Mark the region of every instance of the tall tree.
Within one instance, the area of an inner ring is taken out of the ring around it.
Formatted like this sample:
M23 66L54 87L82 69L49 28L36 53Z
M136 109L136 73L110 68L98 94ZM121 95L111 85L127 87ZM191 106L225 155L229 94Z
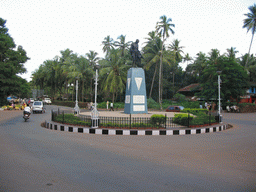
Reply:
M230 49L227 49L227 57L231 59L236 59L236 53L238 53L238 52L235 47L231 47Z
M106 57L108 57L111 50L112 49L114 48L114 44L113 37L112 39L109 35L103 39L105 40L103 41L102 42L103 48L102 48L104 53L106 53Z
M16 50L15 51L16 46L12 38L8 33L8 30L5 25L7 21L1 18L0 19L0 104L5 102L8 95L12 94L16 94L18 93L14 90L18 90L19 87L17 74L21 74L26 72L26 68L24 66L25 62L29 59L26 54L26 52L23 48L22 46L18 46Z
M185 63L186 61L188 66L188 63L188 62L193 60L192 56L191 58L188 52L187 55L186 53L184 58L183 56L183 60Z
M252 45L253 39L256 29L256 4L253 5L248 8L250 12L246 14L243 14L248 17L245 20L244 18L244 23L243 28L246 28L247 30L247 34L250 30L252 32L252 36L250 45L248 53L249 56L250 54L251 47ZM248 56L247 59L245 66L247 69L248 60Z
M114 45L119 49L121 53L121 57L124 57L125 53L125 52L129 47L131 45L131 41L127 42L126 41L126 36L122 35L120 35L117 39L120 41L115 41Z
M180 40L176 39L174 39L172 43L169 45L169 49L173 52L174 52L176 61L177 63L181 62L183 57L182 55L184 46L180 46Z
M73 81L73 82L77 79L79 79L81 82L81 87L80 85L81 91L80 100L84 100L86 92L87 90L87 94L91 96L92 97L92 88L91 83L93 76L93 70L92 66L89 65L89 62L85 57L81 56L79 58L78 56L74 62L74 65L70 65L69 69L69 76ZM87 86L86 84L87 81ZM85 89L86 87L86 91ZM92 98L90 99L92 100Z
M160 17L160 20L162 21L157 22L156 27L156 31L160 38L161 36L162 38L162 45L160 57L159 75L159 98L160 108L162 111L162 75L163 71L162 70L163 54L164 44L166 40L169 36L169 30L173 35L174 33L172 27L175 27L175 25L169 22L172 22L172 19L170 18L166 19L168 18L164 15Z
M150 70L148 69L152 67L150 66L155 66L155 68L153 78L151 84L150 92L149 94L149 98L151 98L154 84L156 73L158 68L159 68L162 43L161 39L159 37L155 37L150 40L149 40L147 45L143 48L145 65L144 67L146 70Z
M96 56L98 55L98 53L94 51L90 50L89 53L86 53L86 58L88 59L89 63L90 66L94 67L100 58Z
M121 94L124 92L125 88L127 69L128 71L129 66L125 64L124 58L120 57L120 53L119 50L113 49L110 54L110 59L106 61L105 67L100 70L100 77L104 79L100 80L105 83L102 84L102 88L104 92L113 94L112 95L112 102L114 102L117 95L117 94Z
M210 49L212 50L208 53L209 57L209 61L216 65L218 61L218 59L220 55L220 51L217 49Z
M200 80L200 84L201 84L203 89L199 94L199 96L204 98L207 100L214 98L217 100L218 96L218 78L217 71L222 71L221 74L221 81L222 79L221 88L221 98L223 98L223 100L228 100L232 98L240 100L239 99L240 96L245 94L248 87L248 75L243 67L236 62L235 60L231 60L227 57L223 56L218 57L218 58L216 63L212 62L209 61L209 64L204 70Z

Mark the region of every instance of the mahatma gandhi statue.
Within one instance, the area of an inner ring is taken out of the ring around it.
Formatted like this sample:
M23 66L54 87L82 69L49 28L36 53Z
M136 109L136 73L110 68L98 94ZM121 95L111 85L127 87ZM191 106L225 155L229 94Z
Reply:
M134 41L131 45L130 50L131 57L132 55L133 62L132 66L135 67L142 67L141 62L141 58L143 58L139 50L138 51L138 46L139 40L137 39L135 43Z

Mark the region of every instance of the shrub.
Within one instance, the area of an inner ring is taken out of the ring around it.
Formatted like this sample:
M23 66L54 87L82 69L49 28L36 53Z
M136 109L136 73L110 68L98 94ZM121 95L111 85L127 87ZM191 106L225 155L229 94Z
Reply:
M63 119L63 114L59 114L61 115L58 115L55 119L56 122L60 122L65 123L77 125L83 125L90 126L91 122L86 122L81 120L79 117L75 116L73 115L75 114L64 114L64 122Z
M207 109L195 108L191 109L193 108L186 108L184 109L180 112L189 113L196 115L199 113L204 113L205 114L209 111Z
M186 99L185 95L178 93L176 93L173 97L173 99L179 102L186 101Z
M173 120L173 122L180 125L184 125L186 126L188 125L188 121L192 122L191 121L193 120L193 116L192 115L188 115L188 113L182 113L178 114L175 114Z
M97 104L97 108L105 109L107 107L106 102L102 102ZM110 101L109 103L109 108L110 106Z
M148 99L147 100L147 107L153 109L158 109L161 107L159 105L154 99L150 98Z
M196 101L184 101L186 102L181 102L177 105L180 105L186 108L199 108L200 106L200 102Z
M167 118L163 115L159 114L156 114L152 115L150 119L150 123L154 126L158 127L157 128L161 126L161 125L165 123L166 119Z

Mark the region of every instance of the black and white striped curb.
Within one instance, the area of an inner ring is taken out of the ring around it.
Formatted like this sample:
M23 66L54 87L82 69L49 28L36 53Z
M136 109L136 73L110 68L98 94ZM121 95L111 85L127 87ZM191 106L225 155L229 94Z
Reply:
M62 131L78 133L96 134L99 135L186 135L195 134L210 133L217 132L228 129L228 124L223 124L223 125L206 128L196 128L192 129L166 130L134 130L125 129L127 130L115 129L99 128L95 129L93 128L79 127L62 124L60 124L53 122L49 122L45 121L47 130L48 129Z

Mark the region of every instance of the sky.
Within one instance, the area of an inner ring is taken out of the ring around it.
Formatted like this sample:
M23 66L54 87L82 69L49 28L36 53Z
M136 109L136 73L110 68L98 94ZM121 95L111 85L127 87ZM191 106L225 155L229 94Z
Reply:
M175 24L174 30L175 34L171 34L165 45L169 45L175 39L180 40L180 46L184 46L183 50L185 54L188 53L194 59L197 53L202 52L207 54L213 49L219 49L221 54L225 53L227 48L235 47L238 52L237 56L241 56L248 53L252 33L243 28L243 20L247 17L243 15L249 12L248 7L254 4L256 0L145 0L94 0L94 1L82 0L0 0L0 17L7 20L6 26L16 45L21 45L25 50L30 59L25 63L26 73L20 76L30 81L32 73L46 60L51 60L56 56L61 56L60 51L64 50L68 48L79 55L84 55L91 50L96 51L100 57L104 57L102 42L108 35L115 40L121 35L126 35L126 41L131 41L140 40L139 49L145 46L145 38L148 37L148 33L155 30L156 24L163 14L172 19L171 23ZM252 45L251 53L256 54L256 45ZM187 63L182 63L181 66L184 70Z

